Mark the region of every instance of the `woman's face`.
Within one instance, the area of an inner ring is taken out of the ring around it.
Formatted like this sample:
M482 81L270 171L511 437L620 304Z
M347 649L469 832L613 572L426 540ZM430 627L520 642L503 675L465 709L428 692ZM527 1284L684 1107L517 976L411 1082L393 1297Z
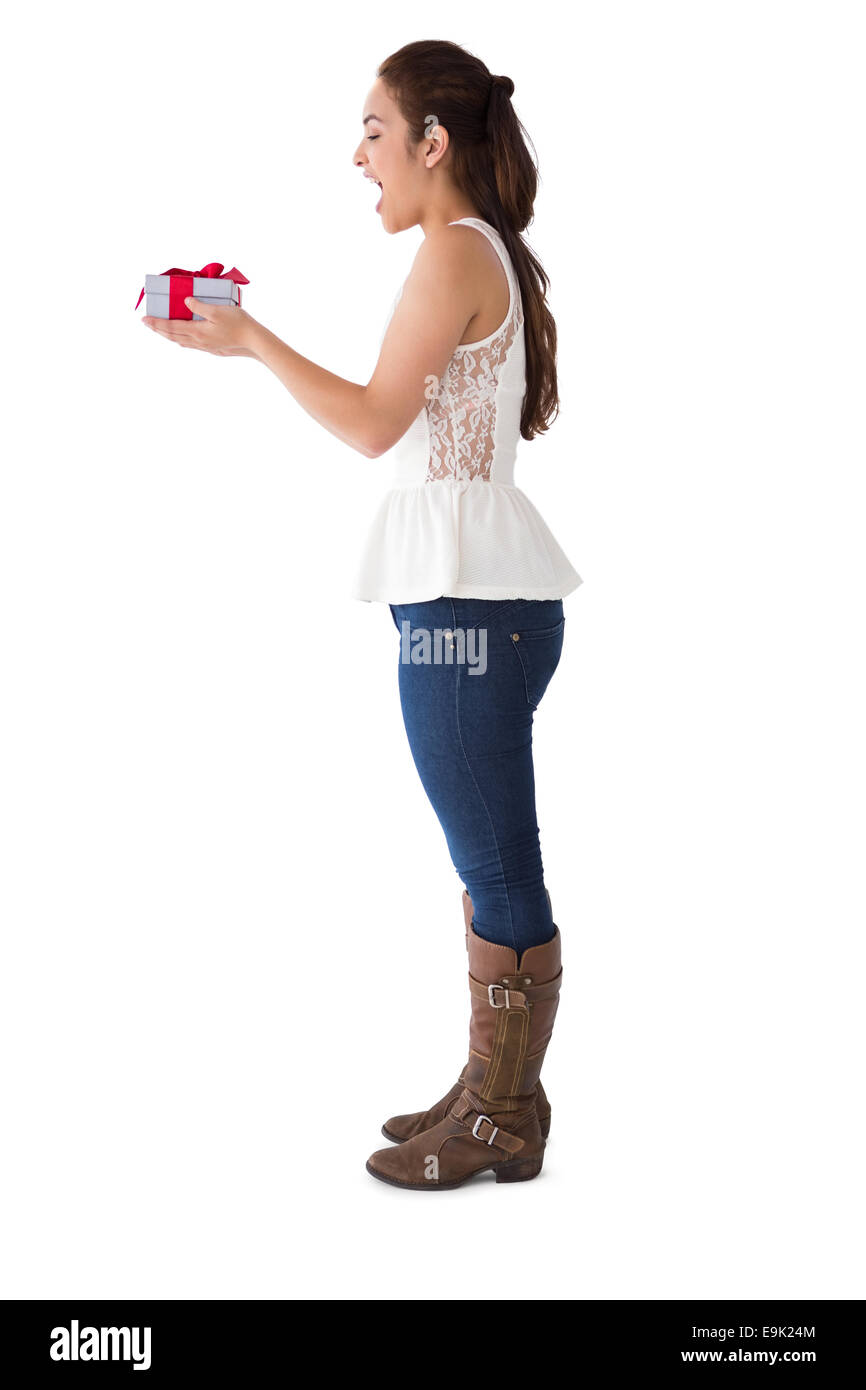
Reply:
M374 209L380 214L385 232L395 233L417 224L423 212L425 195L430 193L426 152L436 142L423 140L416 146L410 147L408 126L382 79L377 79L366 99L363 111L363 134L352 161L363 170L364 176L380 186L381 195Z

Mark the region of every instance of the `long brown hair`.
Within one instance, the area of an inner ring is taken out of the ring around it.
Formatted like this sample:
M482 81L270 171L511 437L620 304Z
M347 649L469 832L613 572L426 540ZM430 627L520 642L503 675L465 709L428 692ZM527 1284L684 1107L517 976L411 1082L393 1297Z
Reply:
M386 83L409 127L410 140L421 142L431 119L445 128L450 136L451 172L456 184L478 207L482 218L500 233L515 269L523 302L526 355L526 386L521 415L521 436L527 440L547 430L559 410L556 364L556 325L546 301L548 279L541 264L522 235L532 218L538 180L537 167L527 135L510 102L515 86L509 77L493 76L481 60L453 42L428 40L410 43L386 58L376 74Z

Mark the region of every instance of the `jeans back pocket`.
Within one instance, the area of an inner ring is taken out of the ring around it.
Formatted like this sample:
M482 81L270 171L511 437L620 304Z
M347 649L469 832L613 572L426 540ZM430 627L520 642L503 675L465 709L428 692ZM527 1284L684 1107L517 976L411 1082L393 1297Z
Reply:
M557 621L545 626L515 626L510 632L510 640L522 668L527 700L533 709L537 709L560 660L564 638L565 615ZM525 621L526 614L521 613L520 619Z

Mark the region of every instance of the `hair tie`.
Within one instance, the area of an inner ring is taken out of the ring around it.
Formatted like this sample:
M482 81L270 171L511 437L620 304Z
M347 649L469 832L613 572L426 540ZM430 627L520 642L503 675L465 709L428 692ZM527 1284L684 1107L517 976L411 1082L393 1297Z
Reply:
M498 87L504 90L506 96L510 99L515 90L513 81L510 77L503 75L492 75L491 79L493 87Z

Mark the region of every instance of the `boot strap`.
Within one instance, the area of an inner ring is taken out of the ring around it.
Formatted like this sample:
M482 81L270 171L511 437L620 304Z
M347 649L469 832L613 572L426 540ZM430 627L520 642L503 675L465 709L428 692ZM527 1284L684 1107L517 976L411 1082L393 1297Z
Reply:
M555 997L560 992L562 971L551 981L537 985L531 983L531 977L525 975L503 976L500 982L485 984L469 975L469 986L471 995L475 998L485 1001L493 1008L523 1008L528 1005Z
M503 1130L472 1102L462 1097L452 1107L449 1118L456 1120L472 1133L475 1138L489 1146L495 1146L503 1149L509 1153L515 1153L524 1147L524 1140L518 1136Z

